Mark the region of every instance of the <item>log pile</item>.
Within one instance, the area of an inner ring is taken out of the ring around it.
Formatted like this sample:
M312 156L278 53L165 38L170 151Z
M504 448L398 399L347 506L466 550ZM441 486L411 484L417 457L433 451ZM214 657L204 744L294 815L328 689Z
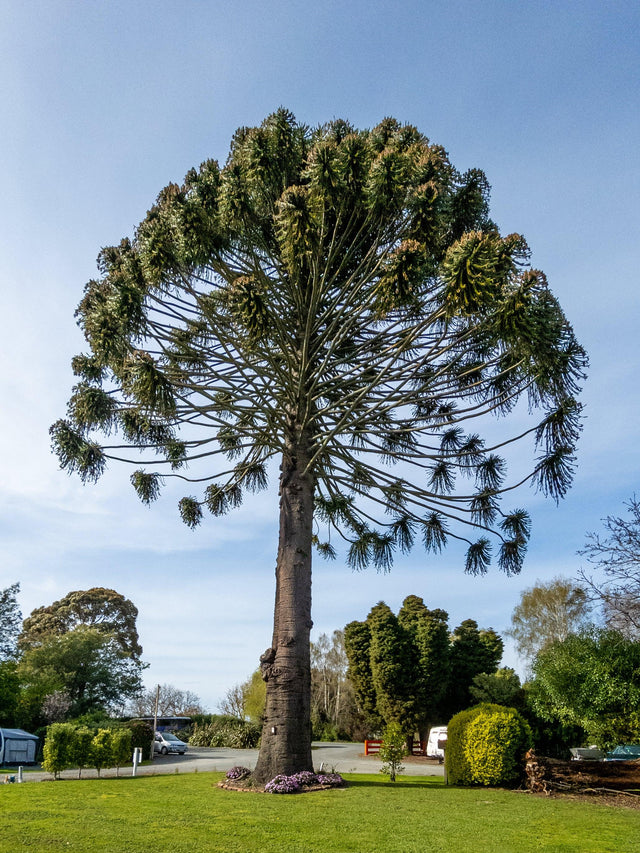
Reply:
M530 751L527 755L525 770L527 788L535 793L571 792L575 793L602 792L631 792L640 794L640 760L625 762L608 762L584 760L574 761L566 761L537 756Z

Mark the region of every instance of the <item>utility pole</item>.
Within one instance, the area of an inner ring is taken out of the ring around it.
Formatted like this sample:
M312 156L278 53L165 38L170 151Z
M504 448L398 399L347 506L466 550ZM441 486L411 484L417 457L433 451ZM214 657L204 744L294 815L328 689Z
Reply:
M157 725L158 712L159 698L160 686L158 683L156 690L155 704L154 715L153 732L151 748L151 760L154 761L155 751L155 740Z

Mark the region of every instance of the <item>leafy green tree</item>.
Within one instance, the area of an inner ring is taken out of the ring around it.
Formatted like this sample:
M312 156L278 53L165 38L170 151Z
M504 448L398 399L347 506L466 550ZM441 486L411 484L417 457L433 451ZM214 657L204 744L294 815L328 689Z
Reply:
M115 764L113 750L113 732L109 729L100 729L93 738L91 744L91 756L92 766L96 768L98 776L100 776L101 770L105 767L109 767Z
M464 620L452 633L450 651L450 677L444 702L446 719L473 704L471 689L474 678L481 673L495 673L501 660L504 646L501 637L492 629L479 630L476 620Z
M539 651L557 641L562 641L571 633L575 633L585 626L591 610L591 606L585 589L573 580L557 577L546 583L539 582L522 593L520 602L514 610L511 619L511 627L505 633L514 639L518 654L524 659L531 662Z
M640 502L634 497L626 504L630 518L608 516L604 521L605 534L588 533L586 547L578 553L586 557L589 565L604 574L604 579L595 579L584 570L580 570L580 579L587 587L592 597L602 606L606 623L611 629L620 631L633 639L640 640Z
M125 654L117 641L99 629L80 626L59 636L54 635L23 653L18 669L18 673L27 691L41 697L40 704L55 691L64 691L70 699L68 716L73 717L98 709L117 709L129 698L141 690L141 664Z
M470 695L475 702L496 704L511 707L521 708L524 701L524 692L518 675L512 668L503 667L492 673L481 673L475 676L470 687Z
M120 767L132 761L132 734L129 729L120 728L111 730L112 760L116 767L116 775L119 776L119 771Z
M21 650L32 648L53 637L62 635L78 627L83 626L98 630L116 639L123 652L138 662L142 653L136 625L138 610L132 602L114 590L102 588L93 588L88 590L72 591L59 601L55 601L51 605L35 609L24 622L18 643Z
M42 766L44 770L53 774L56 780L61 771L73 766L75 762L74 746L75 738L75 726L70 723L54 723L48 727L43 748L43 759Z
M395 782L397 774L401 773L405 769L402 765L402 759L406 754L406 738L404 729L399 722L395 721L387 725L383 733L383 742L381 746L379 755L380 759L383 763L380 772L389 776L389 781Z
M327 557L336 554L332 533L345 537L351 567L388 569L396 550L407 551L417 536L436 553L453 537L467 542L466 571L486 572L496 543L498 564L508 575L520 571L529 533L529 519L521 508L503 510L500 496L512 487L500 448L513 448L514 436L504 435L487 445L475 430L485 416L507 414L522 396L528 399L533 417L519 437L533 436L539 451L527 480L555 499L563 496L571 481L580 407L575 399L586 359L542 272L530 268L528 246L521 235L501 236L488 214L489 186L482 171L457 172L443 149L412 127L387 118L372 130L358 130L340 119L311 131L282 108L257 127L239 129L224 168L211 160L164 189L133 237L99 254L100 278L88 283L77 314L90 350L72 360L77 378L66 417L50 429L62 467L89 482L97 480L110 460L127 460L137 467L130 479L143 502L151 503L171 476L195 483L178 505L184 522L195 528L207 510L217 517L239 505L246 493L267 487L269 471L280 461L280 523L273 638L260 663L268 694L256 780L312 769L310 707L311 546Z
M407 736L413 735L415 724L415 697L414 684L418 663L416 649L407 633L400 624L398 619L384 602L379 602L371 611L367 618L371 631L370 657L372 680L376 695L376 705L378 712L388 725L395 722L400 725Z
M594 628L579 634L572 634L541 651L533 663L534 678L527 691L534 710L544 719L560 721L580 726L587 732L590 739L605 747L622 742L637 742L640 738L640 642L631 640L618 632Z
M244 686L243 696L244 698L244 708L245 718L248 718L251 722L258 723L262 721L265 709L266 701L266 684L262 678L260 670L256 670L247 681Z
M353 622L345 627L345 646L349 663L349 677L353 680L356 696L362 708L369 713L368 720L373 732L393 721L399 722L409 738L417 731L424 740L430 726L446 722L455 712L472 704L470 689L474 678L481 672L495 672L502 655L503 645L501 638L492 629L479 630L475 620L467 620L452 633L448 631L447 612L440 609L429 610L420 597L413 595L406 598L397 617L383 601L371 609L365 623Z
M17 665L15 661L10 660L0 661L0 726L7 727L13 727L16 723L16 713L18 705L20 686L20 680L17 673Z
M17 596L21 587L18 582L0 591L0 663L4 661L14 659L17 651L17 640L22 620L21 612L18 604Z
M78 778L81 778L82 769L92 766L92 744L94 733L88 726L81 725L75 727L72 746L72 764L78 768Z

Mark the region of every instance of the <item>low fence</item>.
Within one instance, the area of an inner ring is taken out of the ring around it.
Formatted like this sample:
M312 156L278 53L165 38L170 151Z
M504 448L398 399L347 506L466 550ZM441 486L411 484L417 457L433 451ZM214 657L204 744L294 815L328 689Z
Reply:
M365 756L378 754L383 743L382 739L374 739L370 740L365 740ZM412 755L426 755L426 741L414 740L412 744Z

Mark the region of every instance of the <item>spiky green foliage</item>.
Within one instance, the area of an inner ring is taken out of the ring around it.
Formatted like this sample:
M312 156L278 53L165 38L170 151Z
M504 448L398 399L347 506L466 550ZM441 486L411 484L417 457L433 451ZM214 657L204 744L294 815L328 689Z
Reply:
M415 129L388 118L371 130L358 130L341 120L310 130L281 108L258 127L237 130L224 168L210 160L188 173L183 184L165 187L132 238L100 252L100 278L87 284L77 315L91 352L72 360L78 381L65 419L51 427L53 446L63 467L89 481L97 480L109 459L127 459L127 446L143 452L131 454L133 484L143 502L155 500L168 477L211 483L180 502L180 514L187 525L197 527L206 509L217 516L240 503L245 492L266 488L268 460L304 446L325 532L316 539L321 554L333 557L332 531L347 539L350 566L388 569L397 550L408 551L416 537L436 552L452 537L468 542L467 572L485 573L493 552L506 573L519 572L530 530L520 510L503 513L500 496L511 486L501 449L513 441L512 435L486 443L473 431L484 416L509 412L523 396L533 415L519 438L530 436L539 453L526 480L557 500L571 481L580 410L575 398L587 360L542 273L529 268L529 248L521 235L501 236L488 214L489 187L482 171L457 172L445 152ZM95 432L122 437L111 443L99 444Z

